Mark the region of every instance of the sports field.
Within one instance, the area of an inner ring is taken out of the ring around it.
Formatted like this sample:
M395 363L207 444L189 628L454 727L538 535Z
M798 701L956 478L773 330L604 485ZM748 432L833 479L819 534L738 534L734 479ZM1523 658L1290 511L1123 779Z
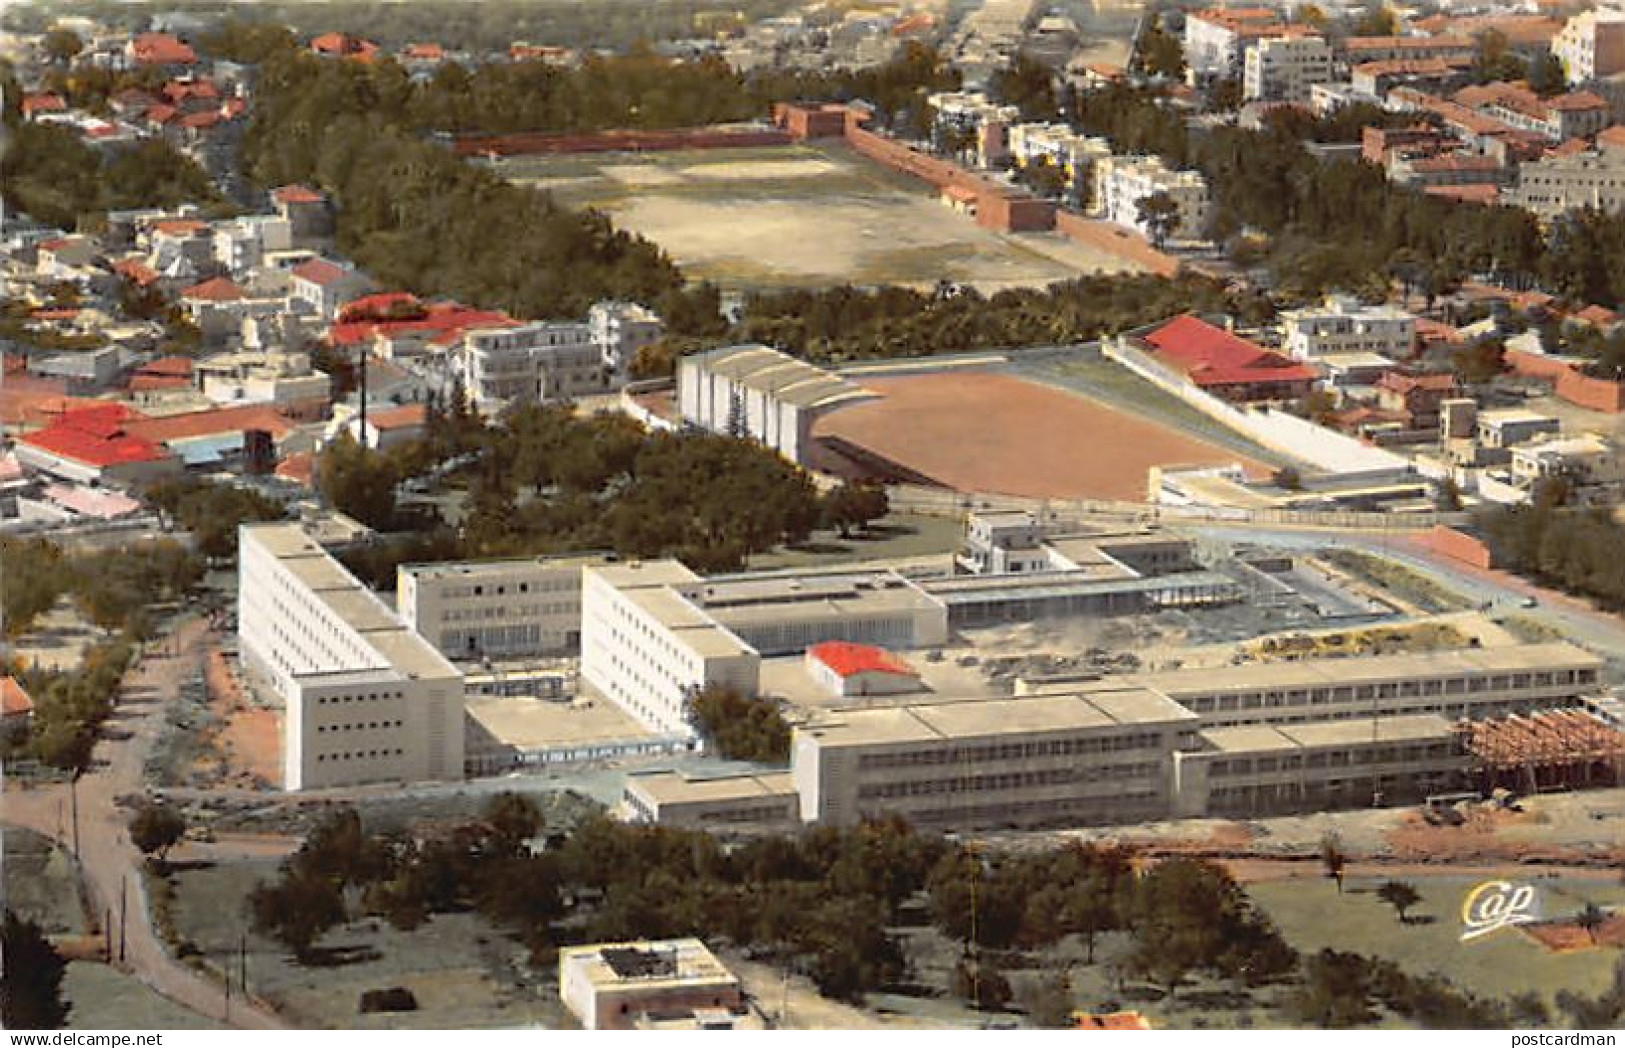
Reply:
M618 225L659 243L692 277L711 280L727 290L826 286L833 283L934 285L944 279L989 291L1010 287L1039 286L1089 273L1124 271L1132 266L1055 233L999 235L942 205L924 183L888 170L838 143L805 146L515 157L500 161L495 169L512 181L548 189L563 204L601 209Z
M1145 501L1148 468L1160 465L1223 464L1237 462L1261 476L1269 472L1265 466L1147 419L1117 410L1098 401L999 372L958 371L901 377L863 378L860 383L883 397L836 411L815 423L814 436L834 436L955 490L1041 498Z

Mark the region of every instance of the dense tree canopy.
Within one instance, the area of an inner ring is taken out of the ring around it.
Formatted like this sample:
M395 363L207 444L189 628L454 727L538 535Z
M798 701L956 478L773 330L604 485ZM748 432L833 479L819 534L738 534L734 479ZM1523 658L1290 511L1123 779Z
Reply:
M171 207L184 202L206 203L218 199L207 176L197 164L161 139L146 139L134 144L96 149L84 143L74 130L60 125L29 122L7 129L11 139L0 163L0 184L7 208L24 212L46 224L71 230L95 222L96 216L109 210L143 207Z

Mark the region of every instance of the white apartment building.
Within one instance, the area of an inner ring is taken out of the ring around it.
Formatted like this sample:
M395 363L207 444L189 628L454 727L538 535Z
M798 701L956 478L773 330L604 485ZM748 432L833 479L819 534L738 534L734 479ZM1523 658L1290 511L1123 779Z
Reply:
M1192 83L1236 77L1242 75L1245 51L1262 40L1287 36L1294 31L1281 23L1279 13L1269 8L1217 7L1190 13L1186 16L1183 45L1188 77Z
M994 103L981 92L941 92L930 95L927 100L932 110L932 144L939 149L947 149L951 137L976 150L978 164L983 167L997 167L1008 155L1007 130L1021 118L1018 107Z
M612 384L620 384L626 381L638 350L658 340L663 332L663 325L658 315L641 305L635 303L604 301L590 307L587 321L592 339L599 348L603 366Z
M693 601L703 587L701 577L674 560L595 566L583 568L580 671L582 679L648 728L663 733L692 737L694 732L684 713L688 697L711 685L727 686L749 696L756 693L760 656L754 649L705 614Z
M462 376L470 403L486 414L494 414L513 404L556 401L608 391L611 387L610 370L605 366L603 350L593 337L592 324L584 322L541 321L519 326L466 331L457 350L455 364Z
M582 568L606 562L599 556L573 557L564 556L400 565L397 570L396 609L403 621L447 657L452 659L515 658L576 654L580 649Z
M1514 477L1531 484L1544 478L1561 477L1579 485L1616 485L1625 480L1625 463L1612 443L1594 434L1586 434L1576 437L1555 439L1515 446L1512 451L1511 470Z
M1593 150L1566 155L1553 155L1518 165L1517 185L1505 197L1512 203L1529 211L1543 221L1552 220L1572 210L1587 208L1612 213L1625 209L1625 151L1607 149Z
M261 264L266 252L285 251L292 249L292 230L289 221L278 216L257 215L240 217L214 225L213 240L214 257L235 278L244 279Z
M194 367L194 376L203 395L215 403L229 405L260 403L294 406L328 400L331 392L331 376L312 367L308 353L255 349L243 349L215 354L198 360Z
M1388 305L1366 306L1351 296L1327 296L1323 306L1282 311L1281 328L1284 347L1292 358L1309 361L1333 354L1365 353L1376 354L1394 360L1409 358L1415 347L1415 317L1403 310Z
M1008 149L1015 166L1019 168L1046 161L1054 166L1065 177L1068 197L1075 202L1080 198L1084 189L1093 185L1094 163L1111 155L1111 148L1107 139L1082 135L1063 124L1026 123L1012 126L1008 133Z
M1099 216L1110 222L1130 227L1151 239L1151 231L1139 214L1140 201L1159 193L1166 193L1178 207L1178 220L1169 235L1171 241L1194 241L1204 237L1207 224L1209 200L1206 179L1196 170L1171 171L1159 157L1110 156L1095 163L1094 207Z
M1309 102L1312 86L1331 82L1333 78L1333 53L1326 41L1319 36L1295 36L1263 39L1246 49L1243 66L1243 94L1247 101L1277 101L1303 104Z
M244 525L240 530L238 629L243 669L283 701L283 787L289 791L370 784L460 780L463 776L464 724L462 675L321 548L298 524Z
M685 355L677 362L677 406L684 422L715 433L753 438L793 462L803 462L810 445L810 434L817 417L834 408L874 396L841 377L769 347L751 344Z
M1552 41L1551 52L1562 62L1568 84L1577 85L1611 76L1625 70L1625 11L1614 9L1595 9L1581 12L1571 17Z

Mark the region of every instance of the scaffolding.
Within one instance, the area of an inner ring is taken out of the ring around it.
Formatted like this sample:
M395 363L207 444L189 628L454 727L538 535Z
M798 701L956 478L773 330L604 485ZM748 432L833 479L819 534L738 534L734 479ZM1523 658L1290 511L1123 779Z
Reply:
M1482 776L1486 793L1498 786L1526 793L1625 784L1625 734L1592 714L1581 710L1559 710L1515 715L1492 720L1464 722L1459 728L1466 751L1473 756L1475 772Z

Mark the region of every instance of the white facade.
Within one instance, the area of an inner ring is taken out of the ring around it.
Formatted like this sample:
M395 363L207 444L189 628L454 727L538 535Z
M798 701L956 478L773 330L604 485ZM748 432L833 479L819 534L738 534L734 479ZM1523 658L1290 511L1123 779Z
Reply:
M541 558L408 564L398 567L396 588L397 610L404 622L450 659L505 658L575 654L580 651L582 568L605 561L596 557Z
M1566 155L1556 155L1519 164L1517 185L1508 196L1510 202L1531 212L1542 220L1554 219L1572 210L1586 208L1612 213L1625 209L1625 151L1602 149Z
M1274 11L1261 8L1216 8L1191 13L1186 16L1183 43L1188 76L1193 83L1241 76L1245 51L1263 38L1283 35L1285 30Z
M1168 237L1174 241L1199 240L1204 236L1208 214L1208 188L1204 177L1195 170L1171 171L1158 157L1111 156L1098 161L1095 166L1094 206L1100 216L1108 221L1132 228L1149 238L1152 232L1138 214L1141 201L1158 193L1166 193L1178 207L1178 220Z
M289 791L380 783L460 780L463 776L463 676L335 561L296 524L247 525L240 529L239 636L243 667L283 701L283 787Z
M939 149L945 147L949 136L968 137L969 145L976 150L977 162L983 167L997 166L1008 154L1007 129L1020 119L1020 110L1014 106L996 104L981 92L940 92L929 96L927 100L933 112L933 142Z
M290 404L328 399L331 388L330 376L310 366L309 354L245 350L216 354L199 360L194 368L201 392L212 402L228 405L259 403Z
M662 320L649 309L635 303L599 302L590 307L588 318L591 338L598 345L603 366L613 382L622 384L628 377L631 366L639 349L658 340L663 332Z
M688 697L712 684L729 687L749 696L757 693L759 653L712 619L691 601L702 585L700 577L674 560L583 568L580 676L607 698L651 730L693 737L684 711Z
M1074 200L1078 199L1083 189L1092 186L1094 163L1111 155L1110 143L1104 138L1080 135L1063 124L1028 123L1013 126L1009 129L1007 141L1010 156L1018 169L1047 160L1065 177L1069 196Z
M1250 101L1281 101L1295 103L1309 102L1312 85L1331 82L1333 74L1333 57L1331 47L1320 37L1303 36L1263 39L1245 51L1243 81L1244 97Z
M794 462L802 462L814 420L827 409L873 396L843 378L765 346L743 345L686 355L679 360L677 372L678 408L683 421L714 433L753 438Z
M1551 52L1562 62L1568 84L1577 85L1603 78L1625 70L1625 11L1600 9L1584 11L1572 17L1552 41Z
M234 278L244 278L260 265L267 252L291 250L292 244L292 229L287 220L277 216L243 216L214 226L214 256L216 261L227 268Z
M1284 348L1295 360L1314 360L1329 354L1366 353L1397 359L1409 358L1415 347L1415 316L1391 306L1367 306L1348 296L1329 296L1322 306L1283 311L1281 321Z
M493 413L517 403L558 401L607 391L612 387L599 345L594 341L590 323L547 321L512 327L472 330L464 334L457 358L470 402L486 413Z

